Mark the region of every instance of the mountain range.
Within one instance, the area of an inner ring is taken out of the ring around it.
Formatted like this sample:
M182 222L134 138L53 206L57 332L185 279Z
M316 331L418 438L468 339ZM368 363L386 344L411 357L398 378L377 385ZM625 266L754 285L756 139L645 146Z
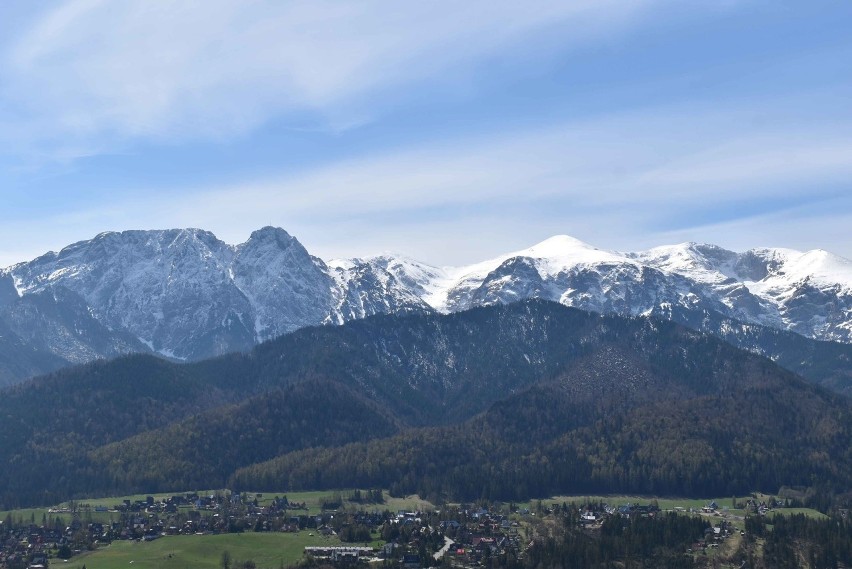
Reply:
M767 359L681 325L649 317L631 318L587 312L537 299L446 314L375 315L336 326L306 327L242 352L193 363L178 363L140 354L68 368L4 389L0 398L0 463L0 508L55 503L70 497L224 487L272 491L382 486L397 494L417 493L435 499L518 499L562 493L634 492L702 496L776 490L782 485L813 486L844 492L852 482L852 400L805 381Z
M243 245L228 245L207 231L192 229L110 232L0 271L0 384L9 384L71 364L136 352L153 353L178 361L194 361L234 351L244 351L264 341L309 325L336 324L384 313L450 313L477 307L537 298L600 313L669 319L722 338L738 346L769 357L812 380L845 392L852 389L852 262L822 250L799 252L786 249L755 249L738 254L713 245L688 243L636 252L607 251L566 236L556 236L527 249L464 267L440 268L395 255L325 261L313 256L285 230L269 227L255 231Z

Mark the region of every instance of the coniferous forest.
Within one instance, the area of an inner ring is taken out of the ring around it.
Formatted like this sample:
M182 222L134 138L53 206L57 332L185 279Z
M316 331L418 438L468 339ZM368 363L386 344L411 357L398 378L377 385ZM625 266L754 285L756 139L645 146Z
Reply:
M783 485L812 487L818 482L823 493L842 493L852 486L852 413L849 399L816 386L766 360L667 321L597 315L546 302L533 301L449 315L380 316L337 327L309 328L267 343L246 354L235 354L194 364L176 364L142 355L64 370L4 391L0 406L5 425L0 432L2 506L51 503L79 495L118 494L222 486L275 491L351 487L386 487L399 494L416 492L432 499L514 499L559 493L624 492L700 496L776 490Z

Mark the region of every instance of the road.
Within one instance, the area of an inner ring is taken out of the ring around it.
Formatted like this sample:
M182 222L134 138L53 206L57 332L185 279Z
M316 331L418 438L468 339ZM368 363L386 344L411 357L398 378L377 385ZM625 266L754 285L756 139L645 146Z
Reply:
M437 560L441 559L449 549L450 545L453 543L451 539L445 536L444 538L445 542L443 547L440 550L433 554L433 559Z

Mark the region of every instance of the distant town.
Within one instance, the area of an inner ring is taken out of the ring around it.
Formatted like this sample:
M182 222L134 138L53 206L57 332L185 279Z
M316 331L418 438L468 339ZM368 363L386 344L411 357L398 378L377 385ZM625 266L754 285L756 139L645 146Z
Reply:
M39 569L102 548L120 539L143 543L176 536L255 532L307 533L311 537L324 537L327 543L304 547L304 558L340 566L358 562L383 562L412 569L437 565L467 567L478 566L496 558L519 560L549 531L543 521L554 516L569 517L577 527L592 533L610 518L653 518L663 513L656 500L645 503L608 504L601 501L576 504L538 502L526 508L512 504L456 505L424 510L388 510L382 490L353 491L331 494L319 504L318 513L311 513L307 504L281 496L223 491L211 493L184 493L160 498L126 499L111 505L72 502L46 510L38 520L32 511L28 520L9 512L0 524L0 567L7 569ZM684 554L716 548L729 538L746 533L735 520L743 521L712 500L701 508L675 507L672 511L710 520L703 534L691 541ZM783 504L774 500L748 500L740 505L747 514L763 516Z

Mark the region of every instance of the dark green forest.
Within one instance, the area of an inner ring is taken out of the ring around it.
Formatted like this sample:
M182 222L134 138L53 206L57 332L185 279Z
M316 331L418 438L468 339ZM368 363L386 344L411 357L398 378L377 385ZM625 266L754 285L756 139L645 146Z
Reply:
M662 569L688 569L696 566L693 557L685 553L692 543L702 538L709 525L706 520L669 513L654 517L632 516L628 518L613 516L606 519L598 534L591 534L578 528L575 509L563 516L561 532L529 548L526 557L518 566L524 569L541 569L551 567L586 569L598 569L622 567L652 567Z
M385 486L399 493L417 492L436 499L519 498L559 493L600 492L674 493L700 496L759 490L774 492L784 484L844 491L852 485L852 406L849 399L812 384L770 361L671 322L593 314L540 300L452 314L379 316L338 326L308 328L266 343L245 354L234 354L193 364L175 364L147 356L134 356L67 369L5 390L0 401L0 461L9 466L0 472L0 507L50 503L81 495L166 491L229 485L239 488L279 490Z
M834 516L827 519L817 520L799 514L788 516L777 516L769 520L759 516L753 516L746 519L746 536L745 553L748 568L796 569L803 566L815 568L833 568L852 566L852 521L848 517ZM758 539L763 542L762 551L755 546Z
M819 401L809 401L793 392L778 392L768 389L721 397L701 397L679 402L657 401L629 409L620 409L601 414L590 412L589 406L578 406L556 386L539 388L496 405L487 414L459 426L414 430L390 438L352 444L339 448L303 450L238 470L231 480L233 488L294 489L381 485L398 495L416 493L435 500L483 498L509 500L559 494L627 493L700 496L727 495L759 489L773 492L785 484L810 485L814 480L832 481L837 492L849 488L850 436L848 417L842 422L828 419L806 419L797 409L819 410ZM792 451L791 436L800 447ZM824 448L825 455L807 449Z

